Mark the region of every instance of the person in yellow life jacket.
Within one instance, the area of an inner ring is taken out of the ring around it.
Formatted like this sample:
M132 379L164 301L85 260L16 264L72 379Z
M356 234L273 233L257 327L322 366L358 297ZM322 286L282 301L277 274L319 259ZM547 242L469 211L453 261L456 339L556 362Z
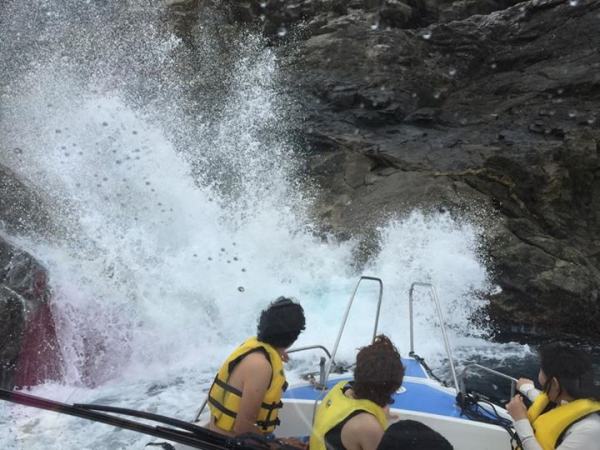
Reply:
M258 322L257 335L246 340L229 356L220 369L209 391L208 402L211 414L208 428L225 435L234 436L249 432L270 435L279 423L278 413L282 405L281 398L287 387L283 363L289 360L286 350L296 341L299 335L305 328L304 310L299 304L285 297L280 297L262 311Z
M379 335L371 345L361 348L357 355L353 381L342 381L334 386L322 401L317 410L309 443L310 450L376 450L387 426L387 419L394 394L401 386L405 371L399 353L391 341L385 335Z
M522 378L517 382L517 388L533 402L528 411L520 395L516 395L505 407L514 421L516 431L522 443L522 450L585 450L600 449L600 391L595 383L593 366L586 354L580 350L561 344L552 344L540 348L540 369L538 380L544 391L535 390L533 381Z

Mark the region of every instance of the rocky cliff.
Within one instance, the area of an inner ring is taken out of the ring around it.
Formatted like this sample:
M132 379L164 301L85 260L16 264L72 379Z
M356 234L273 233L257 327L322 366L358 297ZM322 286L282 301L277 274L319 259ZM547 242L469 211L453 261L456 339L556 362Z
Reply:
M228 11L230 19L262 30L283 55L285 74L300 103L296 132L310 150L307 172L323 189L317 213L325 227L341 235L362 234L367 237L379 222L417 208L476 220L486 228L484 256L502 291L491 299L490 315L500 327L521 327L529 331L557 330L598 335L600 314L600 169L599 165L600 45L600 1L547 0L523 2L495 1L360 0L232 2Z
M324 230L340 236L364 236L359 262L378 250L373 230L391 217L402 217L417 208L429 214L450 214L457 219L474 221L482 226L483 257L502 291L491 297L489 313L499 329L519 328L531 332L569 332L600 337L600 168L599 164L600 116L600 0L537 0L520 3L508 0L253 0L213 2L209 0L164 0L168 11L165 30L176 32L191 51L199 42L198 24L210 21L212 33L222 33L224 49L227 35L250 29L261 33L280 56L283 86L296 101L288 127L305 153L305 174L321 188L314 212ZM0 313L4 319L0 328L2 385L25 385L60 376L60 363L48 299L47 275L43 267L11 242L0 240ZM11 233L41 232L53 227L42 201L7 169L0 166L0 226ZM211 83L199 83L198 95L211 92ZM191 57L187 72L198 70Z

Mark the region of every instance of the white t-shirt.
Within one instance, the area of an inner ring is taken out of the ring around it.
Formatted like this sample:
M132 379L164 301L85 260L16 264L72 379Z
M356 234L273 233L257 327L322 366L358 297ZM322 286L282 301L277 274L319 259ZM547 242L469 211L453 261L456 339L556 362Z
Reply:
M600 450L600 414L591 414L568 428L561 443L555 450ZM514 422L516 431L522 442L523 450L543 450L539 443L535 438L533 429L528 419L522 419ZM531 384L524 384L519 390L523 394L532 402L542 393Z

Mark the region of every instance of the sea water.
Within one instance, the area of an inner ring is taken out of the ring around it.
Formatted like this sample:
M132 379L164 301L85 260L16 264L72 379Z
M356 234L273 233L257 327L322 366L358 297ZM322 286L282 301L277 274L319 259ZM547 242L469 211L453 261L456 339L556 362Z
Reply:
M61 379L31 388L32 394L67 403L94 403L133 408L191 421L222 361L235 346L254 333L259 312L281 294L300 300L306 312L307 328L295 345L321 344L332 350L348 299L360 275L379 277L385 283L379 332L387 333L405 356L409 349L408 290L414 280L436 285L454 354L462 364L471 359L500 361L530 356L527 345L490 343L491 330L484 320L472 321L485 307L484 295L495 290L481 255L482 226L454 220L446 214L429 215L419 211L383 223L378 231L381 250L358 272L354 259L357 241L341 241L320 232L310 212L319 191L300 175L303 149L285 130L293 100L281 90L277 56L255 36L242 34L222 47L209 24L199 25L194 53L165 29L161 3L46 1L24 6L11 3L4 9L0 35L3 49L0 129L2 136L0 162L9 167L45 200L57 226L45 236L3 236L34 255L48 269L63 370ZM148 437L89 421L4 403L0 405L0 446L7 449L95 449L142 448ZM417 289L415 300L415 350L444 378L450 377L441 333L427 289ZM358 349L373 338L378 284L366 281L359 290L336 358L351 363ZM292 379L317 368L320 352L295 353L288 369ZM194 75L185 69L185 64L194 64Z

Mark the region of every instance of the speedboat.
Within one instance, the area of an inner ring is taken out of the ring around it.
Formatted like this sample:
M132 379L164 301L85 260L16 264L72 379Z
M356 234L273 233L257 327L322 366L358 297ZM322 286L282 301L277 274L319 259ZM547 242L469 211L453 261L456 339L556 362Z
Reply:
M484 371L511 381L511 398L515 391L516 379L477 364L468 364L458 376L455 367L438 297L434 286L426 283L412 283L409 293L410 353L402 359L405 369L405 377L401 388L395 393L390 412L400 420L409 419L422 422L446 437L456 450L509 450L515 436L510 417L505 409L467 391L467 374L473 370ZM337 363L335 358L357 290L362 282L376 282L379 286L379 290L373 337L377 336L383 293L383 282L379 278L363 276L357 282L350 298L332 352L322 344L290 349L287 353L293 353L318 350L324 353L317 371L303 375L299 381L291 383L282 399L284 405L279 415L281 422L274 433L278 437L299 437L304 439L309 436L317 407L330 388L342 380L352 380L352 368ZM415 353L413 309L415 289L427 288L435 307L453 380L453 387L436 377L423 359ZM205 422L209 419L205 402L195 418L195 422Z
M433 285L425 283L412 283L409 292L410 353L401 359L406 369L402 387L394 394L390 412L397 420L410 419L421 422L442 434L453 446L455 450L510 450L516 437L510 417L505 409L468 390L467 385L468 374L475 369L510 380L511 397L515 394L516 379L477 364L469 364L457 375L438 297ZM148 444L149 448L223 450L269 450L273 447L258 435L227 437L213 432L199 425L208 421L209 411L205 402L191 422L176 419L136 410L92 404L69 405L17 392L0 389L0 399L24 405L58 412L100 422L146 434L161 439ZM364 276L358 280L351 295L332 351L322 344L290 349L288 353L311 351L322 351L323 355L315 371L303 375L291 383L283 397L284 406L279 415L282 424L276 428L276 437L297 437L307 439L310 434L316 409L331 387L343 380L352 380L352 367L336 362L336 355L357 290L363 281L378 283L378 300L372 339L377 336L383 293L383 282L379 278ZM415 351L413 309L415 289L427 289L434 304L453 382L447 383L435 376L426 363ZM120 417L124 415L160 423L154 426ZM282 445L282 450L294 450L291 446Z

